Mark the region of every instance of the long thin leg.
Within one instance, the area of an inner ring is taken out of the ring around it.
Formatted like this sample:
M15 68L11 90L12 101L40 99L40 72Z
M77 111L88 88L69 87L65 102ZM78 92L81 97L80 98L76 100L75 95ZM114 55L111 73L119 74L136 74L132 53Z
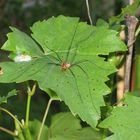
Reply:
M72 66L82 63L83 63L87 62L92 64L101 69L102 70L110 70L112 69L107 69L100 66L93 62L89 60L84 59L79 61L78 61L71 65Z
M77 46L74 53L70 63L72 64L76 57L78 46Z
M65 62L67 62L70 52L73 42L74 39L76 34L77 29L79 22L79 20L74 30L74 35L73 35L68 49L68 53L67 53Z
M57 59L60 63L62 63L62 61L59 55L58 55L58 53L46 46L50 51L54 52L56 54L57 58L54 55L53 57L55 57L55 59ZM52 56L52 55L51 56Z
M78 95L83 103L84 105L84 103L79 91L77 82L76 77L72 70L70 68L67 70L69 70L73 77L75 82L78 93Z
M50 57L54 58L56 60L60 63L61 63L59 60L59 59L52 55L47 55L49 56L47 58L52 61L52 59L48 58ZM55 63L54 60L53 62Z
M87 37L83 39L76 43L76 47L73 58L72 58L71 62L72 64L75 59L77 52L78 46L79 48L79 43L81 43L85 41L90 38L91 34L92 36L94 32L93 30Z
M59 61L61 64L62 62L60 57L54 50L50 49L47 45L46 48L48 48L48 49L56 54L57 58L54 56L53 57ZM39 43L35 41L42 50L43 51L42 47ZM51 56L53 55L48 55Z
M21 70L24 72L20 73L21 71L20 69L20 72L16 71L14 71L16 72L11 75L13 75L17 74L15 75L17 76L10 80L13 82L14 82L14 80L20 77L26 72L28 71L26 70L30 70L27 68L29 68L34 64L30 62L29 62L27 67L26 65L26 69ZM35 61L37 61L36 59ZM23 68L24 68L24 67L23 66Z
M51 62L46 64L50 64L58 66L62 66L58 63L53 63L52 64Z
M77 66L85 75L87 77L88 87L91 99L94 99L93 98L91 93L90 86L89 77L85 70L79 65L77 64L74 65ZM93 104L93 100L92 100L92 104L94 108L95 109L97 114L99 115L99 114L94 103Z
M27 66L29 67L26 67L26 69L24 69L22 73L18 74L17 76L10 80L13 81L20 77L26 72L26 74L28 70L31 70L27 68L30 68L31 67L33 63L31 63ZM40 69L41 70L44 66L45 68L46 64L50 64L58 66L62 66L58 63L48 62L46 63L42 66L40 67L38 71L36 71L29 75L27 76L31 76L38 73ZM16 71L15 73L17 73Z
M37 74L39 72L40 72L41 69L46 66L46 64L54 65L57 66L61 66L61 65L57 63L45 63L45 64L45 65L41 67L38 71L36 71L33 73L27 76L31 76Z

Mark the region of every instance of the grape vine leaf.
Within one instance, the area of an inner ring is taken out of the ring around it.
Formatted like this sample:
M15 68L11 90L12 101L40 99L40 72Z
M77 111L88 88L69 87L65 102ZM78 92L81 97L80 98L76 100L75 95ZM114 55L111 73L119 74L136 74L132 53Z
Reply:
M15 89L11 91L5 96L0 96L0 104L5 103L7 103L7 99L16 95L17 95L17 91Z
M76 119L71 113L67 112L68 113L60 113L53 116L52 119L51 124L49 128L45 125L43 129L43 132L41 136L41 140L86 140L101 140L102 136L100 132L89 127L82 128L80 122L80 120ZM32 135L34 140L35 138L36 140L41 124L38 120L34 120L29 123L29 127ZM34 127L35 126L37 127Z
M83 121L85 121L93 127L97 125L98 121L100 118L100 106L104 106L103 95L109 94L110 90L106 85L105 82L109 80L108 76L116 71L115 67L98 55L107 55L111 52L122 51L126 51L126 46L117 36L118 33L116 31L110 30L105 27L97 27L88 25L83 22L79 22L79 18L66 17L63 16L53 17L47 20L41 21L36 22L31 28L32 33L32 37L37 43L38 47L43 50L43 55L33 56L34 49L27 49L29 47L34 47L34 43L31 41L29 42L30 46L25 44L20 40L16 46L17 40L8 35L8 44L12 44L11 48L13 48L13 44L16 45L15 49L9 49L16 54L18 50L22 45L23 49L25 45L26 50L31 51L27 53L30 54L33 60L26 62L21 62L17 63L13 62L6 62L0 63L0 67L3 72L0 76L0 82L8 83L9 82L22 82L28 80L36 80L38 83L40 88L47 92L49 88L56 93L62 101L63 101L67 104L72 112L79 115ZM17 29L18 31L13 30L12 34L16 34L18 37L18 39L28 37ZM70 69L62 70L62 64L64 63L70 65ZM3 47L3 49L7 48L7 42ZM26 39L27 43L31 39ZM11 43L11 39L13 43Z
M140 97L135 97L137 96L132 95L132 93L130 93L125 95L124 103L127 105L119 107L114 107L113 112L112 110L111 115L100 123L99 126L103 128L109 128L110 131L114 133L114 134L104 139L109 140L136 140L140 138L140 116L139 111L140 113L140 106L139 108L140 102Z

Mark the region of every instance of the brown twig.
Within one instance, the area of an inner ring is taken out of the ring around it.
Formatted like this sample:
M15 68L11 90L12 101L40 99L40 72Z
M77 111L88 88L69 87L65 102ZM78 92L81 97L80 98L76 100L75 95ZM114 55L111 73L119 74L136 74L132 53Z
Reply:
M122 106L123 104L124 103L120 100L122 100L124 96L124 77L125 69L123 64L119 69L117 73L117 106Z
M138 19L134 16L127 16L126 21L126 22L128 29L128 34L127 43L128 49L128 53L126 57L126 65L125 70L126 68L125 73L125 92L128 92L130 89L130 85L131 75L132 65L133 51L134 47L135 33L136 28L138 21ZM131 3L133 2L131 1L130 1Z
M117 97L116 95L117 99L117 106L122 106L123 104L122 100L124 96L124 82L125 68L124 64L122 64L119 68L117 72L116 78L117 82ZM126 40L126 36L123 25L122 28L122 29L119 35L121 40L124 41ZM124 54L119 54L117 57L120 61L121 59L120 63L123 62L124 58L125 58Z

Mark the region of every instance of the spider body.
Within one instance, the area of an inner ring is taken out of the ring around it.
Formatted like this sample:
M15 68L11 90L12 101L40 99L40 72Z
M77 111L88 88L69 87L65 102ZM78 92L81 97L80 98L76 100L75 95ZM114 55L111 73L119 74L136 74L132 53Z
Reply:
M61 70L64 71L70 68L71 66L71 64L67 63L62 63L61 66Z

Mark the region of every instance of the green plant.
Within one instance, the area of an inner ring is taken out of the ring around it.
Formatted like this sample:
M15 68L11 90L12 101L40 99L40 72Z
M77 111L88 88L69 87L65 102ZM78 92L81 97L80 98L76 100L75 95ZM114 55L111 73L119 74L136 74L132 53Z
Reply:
M139 98L128 94L122 99L124 106L118 107L111 104L112 100L108 98L108 94L114 91L113 90L115 85L112 80L109 81L108 75L113 79L115 71L117 71L115 67L119 67L124 62L123 59L115 60L115 64L111 59L116 58L115 53L120 52L124 53L127 51L127 47L119 37L119 33L121 29L121 22L127 14L135 14L132 10L137 8L139 4L138 0L132 5L125 8L120 15L111 19L109 23L102 20L101 19L97 21L97 26L92 26L80 21L79 18L66 17L64 16L53 17L47 20L39 21L37 22L30 28L32 32L31 37L14 27L10 27L12 32L8 33L8 39L2 47L2 49L10 52L9 57L12 61L0 63L0 83L11 83L15 82L17 83L26 82L28 95L26 113L26 119L21 121L6 109L2 108L0 110L5 112L13 118L15 123L15 131L13 132L7 129L0 127L0 130L4 131L13 136L15 140L44 140L48 139L57 140L80 140L85 139L87 140L114 139L136 139L140 136L137 129L134 129L139 122L138 110ZM29 121L31 97L36 93L36 87L37 83L41 90L45 91L50 96L42 122L37 120ZM52 121L50 125L45 124L49 109L53 101L64 101L72 113L60 113L52 117ZM85 127L81 125L78 117L83 121L84 121L91 127ZM2 102L16 93L10 94L6 97L0 98ZM135 134L132 136L127 134L129 129ZM29 80L33 80L33 87L30 86ZM137 119L136 124L131 118Z

